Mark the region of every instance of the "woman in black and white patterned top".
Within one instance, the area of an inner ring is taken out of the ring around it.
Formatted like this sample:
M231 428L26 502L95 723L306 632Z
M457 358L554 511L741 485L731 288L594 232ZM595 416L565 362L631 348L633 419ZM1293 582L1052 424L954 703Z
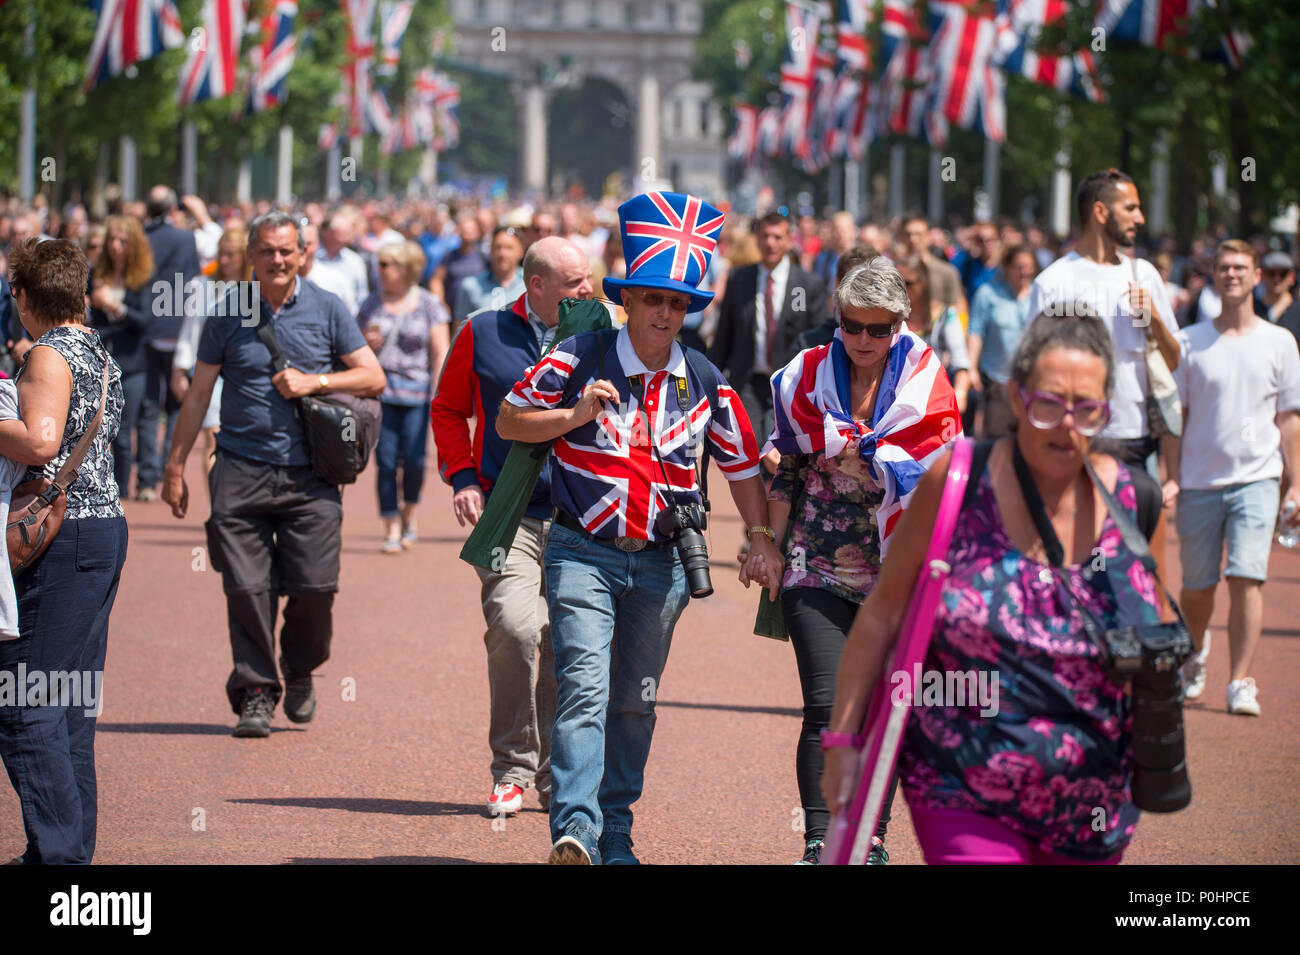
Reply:
M93 330L84 325L88 262L75 244L62 240L27 240L10 253L10 280L19 320L36 341L17 377L21 418L0 423L0 455L28 465L27 478L53 477L92 422L99 406L105 366L110 373L103 420L68 491L66 518L47 550L17 578L19 639L0 643L0 671L14 671L22 663L28 673L81 673L79 699L49 701L43 706L0 706L0 753L21 801L28 845L22 861L31 864L90 863L95 846L97 802L94 756L95 717L104 664L109 620L127 550L127 530L114 473L112 445L120 424L123 401L120 371Z

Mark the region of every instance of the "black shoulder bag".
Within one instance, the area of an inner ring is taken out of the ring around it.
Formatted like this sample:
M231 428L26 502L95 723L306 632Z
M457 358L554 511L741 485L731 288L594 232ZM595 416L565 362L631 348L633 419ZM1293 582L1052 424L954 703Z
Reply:
M1131 681L1133 713L1132 745L1134 765L1132 785L1133 802L1143 811L1172 812L1186 808L1192 797L1186 764L1181 685L1179 667L1192 654L1192 641L1180 609L1162 585L1146 540L1101 480L1085 455L1085 465L1128 549L1154 578L1179 618L1173 623L1124 623L1142 619L1137 599L1126 587L1115 590L1120 627L1105 631L1069 587L1068 575L1060 573L1065 554L1019 447L1013 440L1013 463L1021 491L1056 576L1079 610L1088 639L1100 648L1111 681L1120 685Z
M361 398L337 392L326 397L307 396L296 399L296 407L312 469L326 483L336 485L353 483L364 469L378 440L383 409L378 398ZM256 334L270 352L274 368L277 373L290 366L270 321L260 321Z

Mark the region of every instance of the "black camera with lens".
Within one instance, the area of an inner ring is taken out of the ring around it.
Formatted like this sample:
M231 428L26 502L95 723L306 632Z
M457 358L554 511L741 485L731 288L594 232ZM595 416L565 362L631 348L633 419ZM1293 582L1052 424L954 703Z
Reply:
M663 538L673 542L683 566L691 598L709 597L713 592L709 571L708 549L702 532L707 526L707 517L705 508L697 502L682 503L675 501L673 506L659 512L655 521L656 532Z
M1107 630L1103 635L1110 679L1117 684L1131 683L1133 707L1132 746L1134 761L1132 792L1134 802L1141 810L1153 812L1175 812L1190 804L1191 790L1186 761L1180 667L1193 653L1192 639L1181 619L1178 623L1145 625Z

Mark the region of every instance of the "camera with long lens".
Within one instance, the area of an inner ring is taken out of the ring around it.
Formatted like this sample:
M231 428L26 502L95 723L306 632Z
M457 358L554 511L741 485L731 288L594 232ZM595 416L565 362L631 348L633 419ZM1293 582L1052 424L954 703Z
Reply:
M691 598L709 597L713 592L709 571L708 549L702 532L707 526L706 512L702 504L675 502L673 506L659 512L655 521L656 530L660 536L673 542L683 566Z
M1104 633L1110 679L1119 685L1131 681L1133 706L1132 739L1134 766L1132 793L1134 803L1143 811L1172 812L1185 808L1192 797L1186 762L1181 682L1179 668L1193 653L1191 637L1184 625L1180 622L1109 630Z

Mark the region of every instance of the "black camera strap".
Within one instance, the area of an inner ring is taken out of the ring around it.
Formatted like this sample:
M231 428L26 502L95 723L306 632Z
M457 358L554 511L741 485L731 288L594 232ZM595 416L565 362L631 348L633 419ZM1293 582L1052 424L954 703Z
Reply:
M1183 617L1181 611L1161 581L1147 541L1120 504L1099 478L1086 454L1083 462L1092 483L1099 490L1110 517L1119 531L1126 547L1152 576L1181 621ZM1014 468L1024 501L1044 546L1049 561L1057 571L1064 566L1064 549L1047 514L1042 497L1014 438L1012 442ZM1096 623L1069 586L1068 575L1057 573L1058 580L1062 581L1082 613L1086 630L1091 638L1097 637ZM1129 604L1136 599L1125 587L1116 591L1116 598L1121 604L1121 612L1138 620L1137 607Z

